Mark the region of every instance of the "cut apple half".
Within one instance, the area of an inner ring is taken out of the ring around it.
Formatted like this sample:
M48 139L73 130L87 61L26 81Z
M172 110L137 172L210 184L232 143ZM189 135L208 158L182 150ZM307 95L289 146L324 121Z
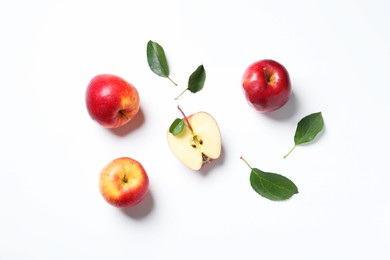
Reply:
M167 134L167 138L169 146L173 154L185 165L194 170L198 170L205 164L220 157L221 151L221 134L217 123L211 115L205 112L199 112L185 118L189 121L184 120L186 125L183 129L181 133L175 136L168 131Z

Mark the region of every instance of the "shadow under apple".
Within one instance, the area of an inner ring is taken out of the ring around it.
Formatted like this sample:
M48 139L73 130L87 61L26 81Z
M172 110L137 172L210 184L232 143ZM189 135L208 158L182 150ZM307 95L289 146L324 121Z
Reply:
M144 199L138 204L132 207L122 209L122 212L127 216L133 219L142 219L144 218L151 213L155 205L155 204L151 191L149 190Z
M136 129L140 127L141 127L145 120L145 117L142 109L141 106L138 112L134 117L134 118L124 125L118 128L110 129L108 130L110 131L116 135L121 137L125 136Z
M284 106L277 110L271 112L265 113L265 115L272 119L277 120L287 120L287 119L292 117L296 112L299 106L296 94L293 91L288 101Z

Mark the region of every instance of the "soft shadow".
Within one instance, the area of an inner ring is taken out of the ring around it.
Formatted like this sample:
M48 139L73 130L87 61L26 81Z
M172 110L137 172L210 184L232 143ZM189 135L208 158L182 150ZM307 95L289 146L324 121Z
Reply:
M149 190L146 196L143 200L143 201L133 207L122 209L122 212L129 217L133 219L141 219L147 217L153 209L155 204L154 201L151 191Z
M281 120L285 120L292 117L296 112L299 106L296 94L293 91L292 93L289 100L284 106L279 109L278 110L267 113L265 113L265 115L272 119L280 121Z
M219 158L208 163L203 166L199 171L199 172L202 176L206 176L215 168L223 165L224 162L226 157L225 154L225 150L223 145L222 144L221 150L221 154Z
M145 119L145 117L142 108L140 108L138 112L132 120L131 120L126 124L118 128L113 129L109 129L111 132L118 136L125 136L131 132L138 128L144 123Z

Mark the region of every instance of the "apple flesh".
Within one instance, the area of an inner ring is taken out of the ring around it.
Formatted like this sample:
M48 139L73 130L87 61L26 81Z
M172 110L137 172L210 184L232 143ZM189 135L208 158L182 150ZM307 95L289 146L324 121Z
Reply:
M111 205L121 208L125 208L135 206L143 200L148 191L149 185L149 181L147 173L141 163L129 157L121 157L123 158L118 158L112 161L102 169L99 181L99 189L104 199Z
M256 110L264 113L274 111L285 105L289 99L291 94L291 84L288 72L284 66L273 60L260 60L252 64L246 69L242 78L242 86L248 103Z
M167 134L167 138L170 149L177 158L180 161L191 169L198 170L205 164L220 157L221 151L221 134L218 125L213 117L209 114L205 112L199 112L183 119L185 123L190 123L191 128L186 125L181 133L175 136L168 131ZM187 118L188 122L185 122Z
M101 74L94 77L89 83L86 90L86 107L91 118L106 128L117 128L127 123L138 113L140 105L140 100L138 91L133 85L122 78L118 76L110 74Z

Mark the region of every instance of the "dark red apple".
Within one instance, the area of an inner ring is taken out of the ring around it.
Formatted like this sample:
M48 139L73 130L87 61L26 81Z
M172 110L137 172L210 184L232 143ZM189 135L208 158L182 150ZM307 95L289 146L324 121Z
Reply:
M246 69L242 78L242 86L248 103L256 110L264 113L274 111L280 108L287 103L291 95L291 84L288 72L284 66L273 60L267 59L255 62Z

